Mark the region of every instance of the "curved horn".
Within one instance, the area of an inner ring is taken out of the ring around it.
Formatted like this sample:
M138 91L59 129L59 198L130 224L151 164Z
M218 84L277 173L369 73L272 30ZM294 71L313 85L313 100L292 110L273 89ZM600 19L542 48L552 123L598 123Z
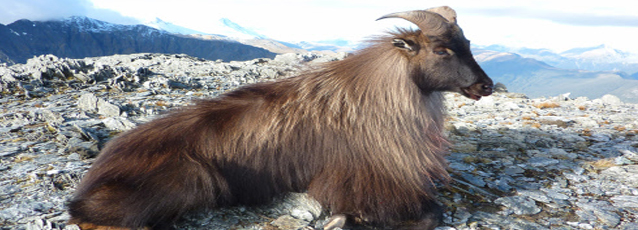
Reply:
M389 18L401 18L409 21L415 24L425 33L434 35L438 35L444 33L448 27L448 24L452 23L456 23L456 12L449 7L445 6L441 7L433 8L425 10L420 10L401 12L389 14L377 19L378 20Z
M432 8L425 10L427 11L439 14L449 22L452 23L457 23L457 15L455 11L451 8L447 6L442 6L440 7Z

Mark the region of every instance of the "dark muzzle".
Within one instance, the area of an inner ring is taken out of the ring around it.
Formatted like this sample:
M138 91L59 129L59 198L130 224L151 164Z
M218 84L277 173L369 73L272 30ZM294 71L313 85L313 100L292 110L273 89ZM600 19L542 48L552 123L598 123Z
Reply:
M492 94L494 86L492 82L490 80L487 84L482 82L476 83L468 87L462 88L461 89L463 95L474 100L479 100L484 96L488 96Z

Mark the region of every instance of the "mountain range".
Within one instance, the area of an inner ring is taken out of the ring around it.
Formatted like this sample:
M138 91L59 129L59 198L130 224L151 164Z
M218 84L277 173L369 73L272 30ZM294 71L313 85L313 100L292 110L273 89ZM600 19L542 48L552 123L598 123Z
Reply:
M482 49L502 52L515 53L527 58L532 58L546 63L552 66L565 69L577 69L593 71L615 71L633 79L638 79L638 53L632 53L616 49L605 44L593 47L575 48L563 52L557 53L547 49L514 48L497 45L485 46L479 47Z
M20 20L5 26L0 23L0 62L12 63L24 63L29 58L43 54L53 54L60 57L76 58L145 52L154 53L180 53L211 60L245 60L264 57L272 58L277 53L297 53L311 51L351 51L361 48L359 43L345 40L289 42L275 40L248 28L243 27L229 19L223 18L215 22L219 33L207 34L157 19L141 25L118 25L83 17L73 17L62 20L42 21ZM597 98L605 94L613 94L627 102L638 103L638 54L621 51L605 45L594 47L574 49L558 53L545 49L514 48L496 45L489 46L476 46L473 51L478 62L493 79L506 85L510 91L524 93L531 97L554 96L570 93L570 97L584 96L590 98Z
M265 57L274 57L275 54L265 49L247 45L231 40L208 40L195 38L172 33L143 25L119 25L84 17L71 17L63 20L41 21L19 20L7 25L0 24L0 61L8 63L25 63L27 59L44 54L53 54L60 57L78 58L113 55L118 54L147 53L182 53L197 57L213 60L221 59L226 61L237 60L247 60Z
M493 80L505 84L509 91L524 93L530 97L555 96L567 94L572 98L578 97L599 98L606 94L611 94L618 97L625 102L638 103L638 80L633 76L620 71L597 71L556 67L542 61L532 58L525 57L519 54L480 49L474 49L473 52L478 63Z

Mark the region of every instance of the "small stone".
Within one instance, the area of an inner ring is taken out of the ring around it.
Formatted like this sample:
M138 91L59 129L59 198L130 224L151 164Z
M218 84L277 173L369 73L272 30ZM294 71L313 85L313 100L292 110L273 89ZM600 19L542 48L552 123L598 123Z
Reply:
M299 229L308 226L309 222L304 220L297 219L289 215L284 215L271 222L271 224L281 229Z
M533 157L529 159L527 163L534 167L543 167L560 163L558 160L545 157Z
M586 175L582 175L570 173L564 173L565 178L569 180L571 184L572 183L584 182L588 180L589 180L590 177Z
M104 125L109 129L114 130L122 131L126 131L135 128L136 126L134 123L125 118L121 117L110 117L103 120Z
M575 159L579 156L575 153L568 152L563 149L557 148L550 148L548 152L549 152L549 154L560 159Z
M494 86L494 92L500 93L504 93L508 92L508 91L506 87L503 83L499 82L497 82Z
M570 198L569 196L553 189L541 188L541 191L545 192L547 195L548 196L554 199L561 200L566 200Z
M476 167L472 166L473 165L457 162L453 162L449 164L449 168L459 171L471 171L475 170Z
M483 108L491 108L495 106L494 97L482 97L480 100L475 102L474 105L475 106Z
M40 109L35 111L35 116L39 117L42 121L49 123L49 124L58 125L65 121L65 120L60 114L52 112L51 110L45 109Z
M517 103L511 102L506 102L504 103L498 107L501 108L505 110L519 110L520 108L520 107Z
M533 215L541 212L541 209L536 205L534 201L526 197L520 196L512 196L510 197L502 197L495 200L494 203L497 204L502 205L509 209L505 211L510 211L518 215Z
M503 172L507 175L515 176L514 175L522 174L526 171L524 169L518 166L511 165L513 166L507 166L504 170Z
M483 187L487 184L486 183L481 177L477 176L467 173L461 173L461 177L470 183L479 187Z
M577 117L573 119L573 121L585 128L592 128L599 127L599 123L594 120L588 117Z
M543 192L536 190L520 190L516 192L522 196L531 198L531 199L544 203L548 203L552 201L553 200L549 197Z
M606 94L600 98L603 104L613 105L617 105L622 103L620 99L616 96L608 94Z
M509 185L509 182L513 181L513 179L509 177L504 176L503 178L495 180L491 182L487 183L488 187L494 189L500 190L500 191L508 193L509 192L513 189L513 187Z
M555 125L558 127L565 128L572 125L573 121L562 117L556 116L542 116L537 118L537 119L541 124L550 125Z
M465 122L455 122L451 124L452 126L452 132L457 135L462 136L468 135L471 132L475 132L477 129L476 125Z
M298 219L310 222L311 220L312 222L315 218L312 213L307 210L299 208L295 208L291 210L290 215L295 218Z

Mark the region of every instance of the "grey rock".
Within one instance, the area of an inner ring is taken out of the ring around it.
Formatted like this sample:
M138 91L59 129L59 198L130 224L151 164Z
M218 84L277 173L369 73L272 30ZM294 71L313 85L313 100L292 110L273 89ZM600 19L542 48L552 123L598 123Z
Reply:
M580 201L576 202L576 206L581 210L577 210L576 213L581 219L581 221L587 221L591 223L599 223L606 226L613 227L617 226L621 220L620 216L616 213L617 209L616 209L609 204L609 202L603 201Z
M482 177L477 176L467 173L461 173L461 177L466 180L470 183L479 187L483 187L486 186L486 182L484 181Z
M125 118L121 117L110 117L104 119L103 122L106 127L107 128L111 130L126 131L136 127L135 123L132 122Z
M466 135L477 130L477 129L476 125L470 123L464 122L455 122L451 124L453 128L453 131L451 132L455 132L456 135Z
M527 197L536 201L538 201L544 203L548 203L552 201L552 199L543 192L538 190L520 190L516 192L521 196L526 197Z
M110 103L101 99L98 99L97 103L97 107L98 113L99 114L110 117L119 116L121 112L119 106Z
M37 109L37 110L30 111L34 113L33 115L43 121L53 125L57 125L61 124L65 120L60 114L52 112L51 110L45 109Z
M497 105L496 104L493 98L494 97L485 97L480 100L475 102L474 105L474 106L484 108L492 108Z
M613 205L616 207L627 208L638 208L638 196L618 195L619 196L614 196L609 199L613 201Z
M512 165L513 166L507 166L504 170L503 172L507 175L513 176L521 174L525 172L526 171L522 168L521 167Z
M562 191L558 191L554 189L542 188L541 187L541 191L545 192L547 195L547 196L557 200L566 200L570 198L569 195L560 192L564 192L569 191L571 190Z
M572 182L573 183L583 182L587 181L590 177L586 175L581 175L570 173L565 173L564 175L566 179Z
M0 157L11 156L18 153L21 149L19 146L0 146Z
M538 214L541 210L535 203L534 201L526 197L522 196L512 196L510 197L502 197L495 200L494 203L505 206L507 208L504 212L508 213L510 212L519 215L531 215Z
M551 155L556 158L561 159L574 159L578 157L578 155L577 154L572 152L568 152L563 149L557 148L550 148L548 152Z
M514 102L506 102L500 105L499 104L499 108L505 110L509 110L513 111L518 110L520 109L520 105Z
M622 103L620 99L616 96L608 94L604 95L603 95L600 99L603 104L613 105L617 105Z
M638 154L635 153L629 150L625 149L619 149L618 151L623 154L623 158L624 157L627 159L638 163Z
M600 174L602 177L607 179L614 180L636 187L638 187L638 165L629 165L625 166L614 166L604 170Z
M572 120L578 124L585 128L592 128L599 127L598 122L588 117L576 117Z
M472 165L459 162L451 162L449 165L450 168L459 171L472 171L477 167L472 166Z
M306 226L308 226L309 222L307 221L298 219L288 215L284 215L271 222L271 224L279 228L280 229L300 229Z
M87 94L82 94L78 100L77 104L79 108L85 111L91 112L95 112L97 111L97 107L98 99L94 94L90 93L85 93Z
M617 227L616 229L623 230L633 230L638 229L638 223L636 223L624 222L624 223Z
M474 222L480 224L480 226L489 229L524 229L545 230L549 229L537 223L532 222L522 219L516 218L509 216L505 216L479 211L472 216L468 222ZM477 229L476 227L474 228L468 228L471 229Z
M574 121L567 119L563 117L557 116L542 116L537 118L537 119L541 124L552 125L556 125L556 126L564 128L572 125Z
M558 160L545 157L532 157L526 162L529 164L534 167L544 167L557 164L560 162Z
M502 192L508 193L514 188L509 184L514 181L511 177L505 176L501 177L501 178L487 183L488 187L494 189L500 190Z
M274 59L274 61L279 62L281 62L287 64L291 64L300 63L304 61L305 60L303 56L300 54L290 53L285 54L277 55Z
M508 92L507 88L503 83L499 82L497 82L494 86L494 92L500 93L504 93Z
M638 185L638 136L637 105L617 101L611 97L592 100L561 95L552 98L530 99L523 94L498 92L477 102L454 93L445 93L449 114L446 132L452 145L448 157L449 171L454 180L449 186L438 186L440 202L448 206L443 229L636 229ZM64 204L92 163L101 146L116 133L127 130L196 99L214 97L245 84L292 76L314 63L340 59L346 55L306 54L283 54L278 60L262 59L240 62L207 61L182 55L138 54L91 58L78 60L41 56L26 64L0 67L2 97L0 101L0 221L3 229L78 229L75 225L65 225L70 216L65 210ZM327 216L324 209L306 194L295 193L262 207L231 207L190 215L177 225L177 229L253 229L276 228L272 223L297 222L298 226L320 226ZM559 105L552 108L538 108L537 102L551 102ZM503 206L501 211L494 209L498 205Z

